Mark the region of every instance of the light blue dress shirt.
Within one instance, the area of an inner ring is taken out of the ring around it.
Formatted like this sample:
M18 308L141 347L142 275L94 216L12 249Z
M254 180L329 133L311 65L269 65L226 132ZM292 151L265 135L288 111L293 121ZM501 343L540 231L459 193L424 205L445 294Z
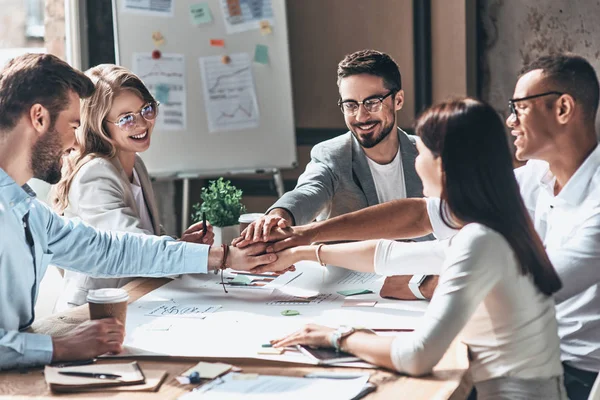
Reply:
M209 246L176 241L166 236L162 237L99 231L78 220L68 220L57 215L46 205L35 199L35 193L26 185L21 187L0 168L0 370L13 368L47 364L51 362L53 350L51 336L24 332L34 320L34 308L40 282L50 262L63 268L81 272L97 277L117 277L134 276L155 277L191 273L207 273L207 267ZM34 246L29 245L25 234L24 218L27 220Z

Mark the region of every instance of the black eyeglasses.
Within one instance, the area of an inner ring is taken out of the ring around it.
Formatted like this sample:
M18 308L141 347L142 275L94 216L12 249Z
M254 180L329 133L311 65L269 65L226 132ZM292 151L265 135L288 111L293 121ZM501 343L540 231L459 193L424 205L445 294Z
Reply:
M556 95L560 96L564 94L565 93L554 91L548 91L550 92L546 92L534 95L524 97L520 98L514 98L509 100L508 105L510 113L516 120L518 117L517 111L515 105L515 104L522 101L529 100L550 95Z
M133 131L137 125L137 116L139 115L147 121L151 121L157 118L159 102L151 102L144 105L138 112L134 113L128 113L122 116L116 121L106 121L114 124L124 131L129 132Z
M343 101L338 99L338 104L343 114L349 116L353 116L357 114L361 103L369 113L374 113L379 112L382 108L382 104L385 99L395 93L395 91L389 91L386 95L382 96L372 96L362 101L348 100Z

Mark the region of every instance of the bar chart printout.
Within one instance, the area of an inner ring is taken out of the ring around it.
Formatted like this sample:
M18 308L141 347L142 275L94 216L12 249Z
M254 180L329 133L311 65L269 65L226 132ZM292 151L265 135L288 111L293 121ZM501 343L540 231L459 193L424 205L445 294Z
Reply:
M202 57L199 59L205 100L205 105L209 131L212 133L216 132L241 130L259 127L260 119L250 57L248 53L230 54L230 63L224 64L221 56Z

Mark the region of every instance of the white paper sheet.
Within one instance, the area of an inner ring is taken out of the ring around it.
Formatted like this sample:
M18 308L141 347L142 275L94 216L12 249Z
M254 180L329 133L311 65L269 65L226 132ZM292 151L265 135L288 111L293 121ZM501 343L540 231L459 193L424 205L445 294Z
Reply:
M122 12L129 13L151 16L168 17L173 17L173 0L124 0L122 4Z
M218 378L212 382L203 386L198 390L186 394L178 399L185 400L203 399L210 400L236 400L241 398L263 400L292 400L321 399L325 397L329 400L348 400L359 394L369 379L368 375L352 379L326 379L260 375L254 379L247 380L243 379L236 379L237 374L231 373L222 378Z
M199 60L203 85L203 92L209 131L212 133L216 132L240 130L259 127L260 118L249 53L236 53L228 55L232 61L228 64L223 64L221 56L201 57Z
M260 28L260 21L268 21L271 27L275 24L271 0L239 0L240 9L241 13L238 15L232 15L229 8L226 0L220 0L221 8L223 13L226 30L228 34L243 32Z
M157 97L157 90L167 91L167 101L162 100L159 108L159 112L155 128L155 134L160 134L160 130L185 130L187 125L186 110L185 61L184 55L180 54L170 53L162 54L161 58L157 60L152 59L151 53L133 53L132 70L144 83L155 97Z
M300 329L307 323L316 323L333 327L341 325L360 326L379 329L409 329L417 326L426 306L426 302L413 302L382 299L377 293L355 296L350 298L378 302L372 307L342 307L345 298L333 292L328 282L332 279L334 287L340 278L340 271L336 270L335 276L330 276L327 270L312 262L297 263L297 277L273 292L256 290L230 290L226 295L219 283L221 278L213 274L184 276L146 295L129 305L126 328L125 353L119 356L161 354L175 356L205 357L218 359L233 358L257 358L298 363L315 364L299 352L286 351L283 355L259 355L262 345ZM213 313L205 314L205 319L187 318L167 318L148 316L148 312L163 304L218 304L222 306ZM285 303L273 304L284 298L295 299L287 293L311 288L319 294L317 298L301 304ZM283 310L297 310L301 315L291 316L281 315ZM167 327L156 322L167 320L171 324ZM278 279L286 280L287 273Z

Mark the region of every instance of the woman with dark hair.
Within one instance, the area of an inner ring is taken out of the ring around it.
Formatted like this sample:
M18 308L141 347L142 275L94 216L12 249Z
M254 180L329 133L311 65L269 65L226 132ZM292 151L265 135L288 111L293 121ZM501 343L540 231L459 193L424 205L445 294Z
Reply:
M422 375L431 371L457 336L469 347L472 376L480 399L565 399L559 345L552 294L561 288L561 283L525 210L512 169L512 161L502 121L490 105L468 98L445 102L430 108L417 121L416 132L419 137L416 169L423 182L424 195L442 198L441 216L447 224L461 230L449 241L406 243L385 240L331 245L301 246L279 252L277 261L258 270L281 270L300 260L311 260L365 272L375 272L382 275L423 274L440 274L439 283L421 324L409 337L378 336L363 330L345 327L337 329L312 325L272 343L277 347L299 344L340 349L352 353L369 362L412 375Z

